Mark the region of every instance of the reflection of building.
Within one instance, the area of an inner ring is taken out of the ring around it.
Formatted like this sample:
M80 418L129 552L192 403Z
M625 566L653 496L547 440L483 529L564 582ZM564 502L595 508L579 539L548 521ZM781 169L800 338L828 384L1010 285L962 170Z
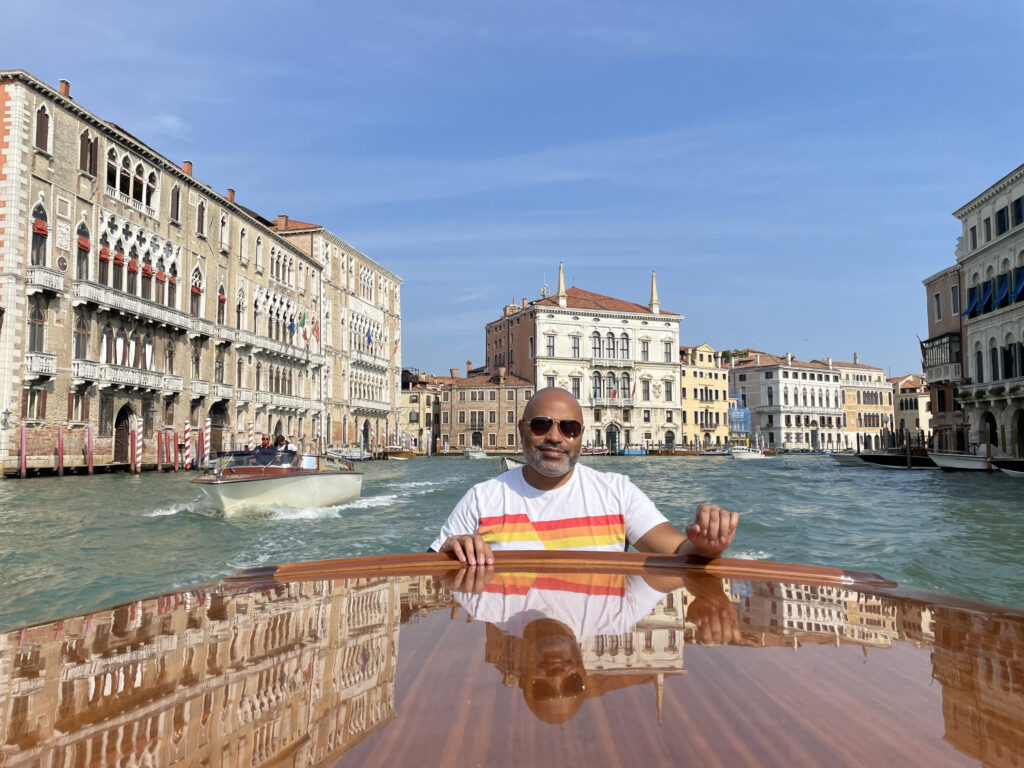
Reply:
M301 764L320 763L343 752L394 717L394 684L399 622L399 585L384 579L303 582L244 594L188 592L142 601L114 609L0 636L0 743L21 747L5 765L33 765L46 754L49 765L112 764L114 756L139 765L259 765L294 751L302 754Z
M675 445L682 433L678 396L679 376L678 356L680 315L661 309L653 274L649 305L643 305L575 288L565 288L564 272L560 265L557 292L534 301L505 307L500 318L486 324L486 365L492 373L501 368L534 382L537 388L556 386L569 390L582 405L585 426L583 443L618 448L632 444Z
M730 435L728 381L728 369L723 364L721 354L705 343L695 347L680 346L680 375L681 433L680 442L694 448L726 445Z
M64 466L85 467L91 443L94 465L127 465L140 444L146 465L154 464L190 420L194 455L201 426L210 419L210 446L214 451L247 441L249 426L311 445L354 440L357 431L384 433L398 408L400 278L321 227L257 214L236 201L233 189L220 194L193 176L192 162L176 165L124 130L90 112L73 100L66 80L57 91L22 71L0 71L0 220L0 300L4 329L0 353L0 410L7 413L0 436L0 458L7 473L19 469L20 428L25 425L26 467L55 468L58 439L62 437Z

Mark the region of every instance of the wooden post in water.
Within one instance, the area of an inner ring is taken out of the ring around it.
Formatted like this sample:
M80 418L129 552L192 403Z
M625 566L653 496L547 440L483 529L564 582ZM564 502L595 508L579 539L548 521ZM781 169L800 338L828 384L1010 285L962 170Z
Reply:
M93 428L91 424L87 428L87 458L88 474L93 475Z
M27 475L26 439L26 427L23 423L20 427L20 476L23 480Z
M63 425L58 426L57 445L57 462L58 476L63 478L64 472L64 462L63 458L64 450L64 436Z

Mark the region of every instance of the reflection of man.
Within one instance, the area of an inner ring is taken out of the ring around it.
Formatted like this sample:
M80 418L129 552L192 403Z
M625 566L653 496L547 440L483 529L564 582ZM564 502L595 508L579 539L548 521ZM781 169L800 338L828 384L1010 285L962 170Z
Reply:
M430 549L452 553L460 561L475 565L493 563L492 549L570 549L596 551L623 551L628 543L642 552L718 557L732 542L739 516L712 504L701 504L684 535L656 509L651 500L624 475L599 472L577 463L582 443L583 425L582 409L569 392L554 387L538 391L529 401L519 424L526 465L473 487L455 507Z
M508 665L515 670L525 703L533 714L548 723L562 723L577 713L585 699L602 695L601 684L593 684L583 661L581 642L600 635L624 636L654 609L666 592L684 585L694 596L686 617L697 624L699 641L708 644L736 641L740 638L736 614L722 588L721 580L704 574L646 576L614 574L494 574L492 569L463 568L445 578L456 600L476 620L484 621L508 637Z

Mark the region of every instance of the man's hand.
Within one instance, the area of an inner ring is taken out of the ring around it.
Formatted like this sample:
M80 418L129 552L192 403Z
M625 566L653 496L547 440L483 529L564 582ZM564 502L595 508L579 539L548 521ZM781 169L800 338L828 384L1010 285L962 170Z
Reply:
M450 536L439 548L439 552L452 552L459 562L471 565L493 565L494 560L492 550L488 543L478 534Z
M697 508L694 523L688 526L685 531L688 542L692 545L695 554L711 558L718 557L733 541L739 521L739 514L720 508L714 504L702 504Z
M688 606L686 618L696 625L698 639L702 645L713 645L738 642L742 639L735 607L726 595L721 580L704 574L688 574L685 578L685 586L694 597Z
M442 582L450 591L455 592L478 594L482 593L487 585L493 579L494 573L493 565L464 566L458 570L446 573L442 578Z

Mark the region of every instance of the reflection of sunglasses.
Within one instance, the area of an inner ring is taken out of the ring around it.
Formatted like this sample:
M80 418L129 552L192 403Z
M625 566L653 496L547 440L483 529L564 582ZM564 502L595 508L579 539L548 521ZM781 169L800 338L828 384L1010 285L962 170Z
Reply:
M572 672L564 678L560 689L556 689L544 679L534 679L531 683L531 693L534 700L540 702L548 701L557 698L574 698L583 694L587 688L582 678L577 672Z
M559 430L563 436L569 439L576 439L582 434L582 425L579 421L568 419L559 420L557 422L549 417L533 417L529 423L529 427L532 433L536 436L542 436L548 434L554 424L557 423Z

